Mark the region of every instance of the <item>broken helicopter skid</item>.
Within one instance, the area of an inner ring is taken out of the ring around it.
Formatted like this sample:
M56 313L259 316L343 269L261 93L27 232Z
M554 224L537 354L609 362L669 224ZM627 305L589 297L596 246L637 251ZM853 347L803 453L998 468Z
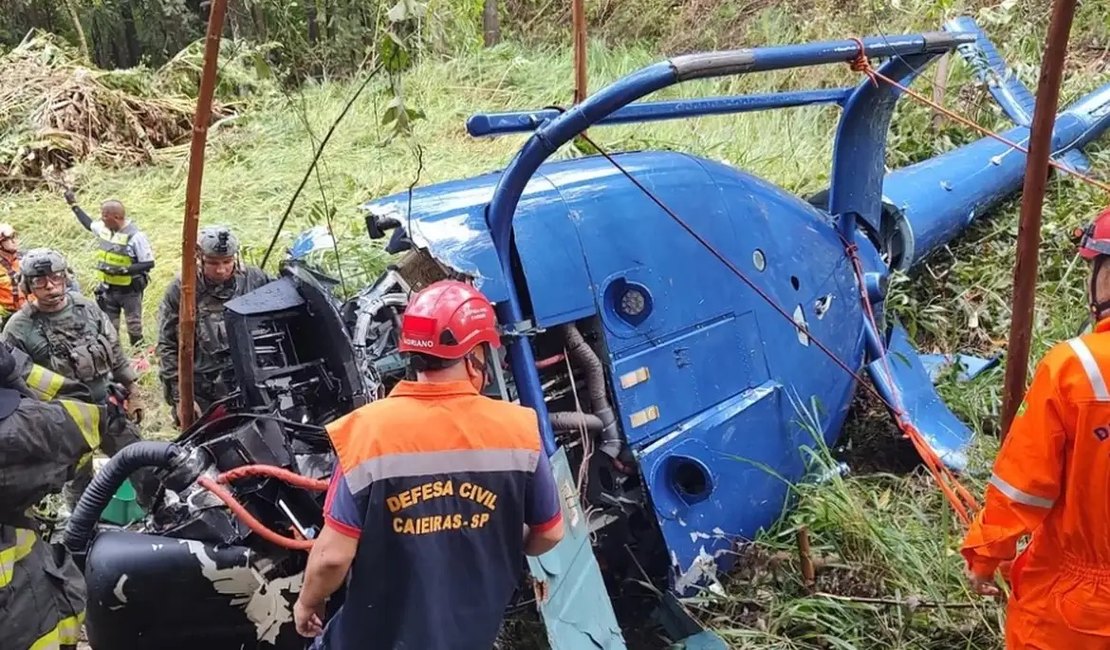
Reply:
M884 176L885 137L899 92L885 84L743 96L633 103L652 92L687 80L852 61L859 49L852 40L689 55L657 63L621 79L569 110L476 115L467 123L472 136L534 132L505 170L424 187L366 204L370 237L392 236L386 248L399 260L372 285L341 305L332 298L329 283L297 258L285 263L280 280L227 304L229 342L242 391L216 406L173 444L152 443L112 459L87 491L67 527L66 542L84 566L89 586L88 632L93 648L300 648L290 617L306 555L300 547L322 526L320 486L241 467L273 465L307 479L326 480L333 457L321 426L365 402L382 397L407 371L395 348L399 321L410 291L444 277L470 278L496 304L505 327L507 364L494 364L489 394L535 408L563 496L567 536L555 550L527 562L543 596L539 604L553 649L625 648L604 577L647 571L675 598L712 584L734 561L730 549L775 521L787 506L788 482L805 478L803 447L815 445L811 428L831 444L838 438L863 370L951 467L962 468L971 433L940 401L904 330L882 314L890 269L910 268L1022 185L1025 157L988 138ZM842 107L829 190L806 201L739 169L691 155L650 151L544 162L558 148L594 125L753 111L827 103ZM1033 101L971 20L959 19L939 33L863 39L868 57L885 60L879 71L906 84L936 58L956 48L975 68L1016 124L1006 137L1026 141ZM141 465L159 465L164 487L150 515L127 530L96 529L96 519L126 474ZM1086 166L1080 150L1110 126L1109 85L1062 112L1056 125L1056 157L1070 166ZM715 639L679 621L671 632L692 647ZM798 400L820 405L806 426L795 407ZM846 240L856 245L863 277L858 279ZM231 511L211 486L242 507Z

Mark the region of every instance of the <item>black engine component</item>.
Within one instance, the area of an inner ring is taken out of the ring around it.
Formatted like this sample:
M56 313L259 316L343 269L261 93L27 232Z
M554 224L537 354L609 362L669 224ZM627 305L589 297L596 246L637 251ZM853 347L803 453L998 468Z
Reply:
M297 422L325 423L365 403L366 399L350 339L334 334L343 331L344 325L331 295L314 275L293 263L289 265L281 278L245 295L226 302L226 322L234 369L247 408L260 407L280 413L284 418Z
M181 650L264 649L269 650L304 649L306 640L296 634L292 621L292 606L299 590L301 567L273 564L260 571L251 549L245 546L223 546L123 531L110 531L99 534L90 551L85 569L89 596L85 620L90 644L97 650Z

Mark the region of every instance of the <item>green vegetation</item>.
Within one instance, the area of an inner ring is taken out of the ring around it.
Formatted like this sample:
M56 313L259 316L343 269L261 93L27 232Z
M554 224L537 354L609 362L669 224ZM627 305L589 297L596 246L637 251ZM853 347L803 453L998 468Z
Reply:
M799 508L744 553L722 596L709 594L690 605L694 613L739 648L1001 648L1002 608L967 592L957 552L962 530L926 474L861 473L889 458L903 461L907 452L886 415L861 398L852 421L847 449L815 452L816 471L833 466L832 454L846 453L857 472L797 489ZM428 51L402 76L375 78L340 125L283 231L278 250L303 228L329 219L334 222L349 287L368 280L385 264L385 256L365 236L356 205L369 198L425 184L499 169L524 138L470 139L462 124L473 111L566 104L573 92L566 3L512 0L502 4L507 40L494 48L478 49L472 31L452 46ZM960 3L905 0L860 6L831 1L776 3L714 1L624 0L591 5L590 88L595 89L667 53L694 49L936 29L945 18L970 7L1024 81L1034 88L1049 3ZM231 223L249 245L244 257L258 261L313 155L313 149L356 87L350 82L310 83L294 91L260 87L209 135L201 223ZM1010 286L1019 210L1016 199L976 223L964 237L894 284L890 305L924 351L997 353L1004 349L1010 320ZM664 124L593 129L591 136L608 149L661 148L688 151L743 167L805 196L827 184L836 111L820 107L767 114L709 118ZM82 162L67 173L87 210L109 196L121 199L152 238L159 260L146 301L148 329L154 333L159 295L179 266L186 163L181 147L161 152L152 165L119 169ZM1108 199L1071 179L1053 179L1045 208L1033 361L1055 342L1073 335L1084 316L1085 268L1073 255L1068 235ZM57 187L38 186L0 196L0 218L20 228L24 246L56 246L69 254L88 289L94 243L70 215ZM1110 80L1110 0L1084 3L1076 19L1062 105ZM960 416L984 437L967 481L977 495L994 452L1003 374L999 368L965 385L946 378L940 390ZM931 156L977 137L965 128L934 120L929 110L903 99L890 138L889 164L894 167ZM855 78L845 65L776 75L689 84L663 94L673 96L835 85ZM946 105L995 129L1008 124L984 89L973 86L967 66L952 58L944 92ZM817 594L809 594L802 583L795 538L800 527L808 528L817 565ZM382 119L398 92L425 116L400 138ZM156 407L147 435L172 435L165 407ZM1096 170L1110 170L1106 140L1088 150ZM143 379L150 407L161 401L154 370ZM936 79L931 68L914 86L929 95ZM440 22L423 28L448 33L454 23Z

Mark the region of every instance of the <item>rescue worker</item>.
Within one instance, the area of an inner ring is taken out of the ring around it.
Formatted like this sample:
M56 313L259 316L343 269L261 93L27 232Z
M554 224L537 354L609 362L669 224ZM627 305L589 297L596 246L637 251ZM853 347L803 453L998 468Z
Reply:
M40 537L38 524L30 512L46 495L58 491L80 463L89 464L93 450L103 448L114 453L139 438L113 405L100 406L72 399L39 400L20 378L20 365L7 345L0 343L0 444L5 452L0 455L0 613L1 647L22 650L76 647L83 619L86 599L85 578L61 545L50 545ZM24 367L40 368L40 376L60 390L64 381L39 367L24 363ZM124 419L123 427L112 424Z
M129 341L132 346L139 346L143 340L142 302L145 289L149 283L149 274L155 263L152 247L147 237L127 215L124 205L119 200L108 200L101 204L101 218L96 222L77 205L73 190L66 190L64 196L81 225L98 237L97 271L100 283L95 290L97 303L108 316L118 336L120 315L124 313Z
M5 320L22 307L25 301L25 296L18 288L18 277L20 270L21 257L16 232L12 225L7 223L0 223L0 267L4 268L0 276L0 316Z
M233 298L250 292L270 282L271 278L259 268L240 264L238 258L240 244L237 237L225 225L202 228L198 234L197 247L196 331L194 345L194 403L191 407L197 416L213 403L223 398L235 389L232 365L224 320L224 303ZM179 274L166 289L160 308L157 351L160 362L160 374L166 401L171 407L176 425L184 420L186 405L181 405L178 383L178 329L181 294L181 280Z
M1110 213L1108 207L1081 234L1078 253L1092 264L1088 300L1095 324L1093 332L1054 346L1042 359L995 462L983 508L971 526L961 548L973 588L982 595L998 595L992 578L999 566L1012 560L1009 572L1012 594L1007 605L1006 642L1007 649L1110 649L1110 520L1105 516L1110 503L1110 388ZM1016 543L1030 533L1031 542L1015 559Z
M122 350L114 328L100 309L83 295L66 290L68 264L62 254L49 249L40 248L28 251L23 260L20 289L32 299L10 318L4 327L0 338L6 343L25 352L35 363L63 376L82 383L89 389L92 402L104 405L113 393L114 383L119 385L118 395L137 405L136 375ZM67 505L72 508L92 477L91 467L83 467L74 483L66 488Z
M318 638L312 648L342 650L353 648L444 650L487 650L492 647L510 599L522 577L523 554L539 555L553 548L564 535L561 508L552 471L541 444L535 411L483 396L489 348L500 346L493 306L475 288L454 280L434 283L413 296L403 317L400 344L418 378L400 382L388 397L363 406L326 427L339 457L325 503L325 524L310 553L303 586L293 611L299 634ZM326 600L346 582L345 602L324 625Z

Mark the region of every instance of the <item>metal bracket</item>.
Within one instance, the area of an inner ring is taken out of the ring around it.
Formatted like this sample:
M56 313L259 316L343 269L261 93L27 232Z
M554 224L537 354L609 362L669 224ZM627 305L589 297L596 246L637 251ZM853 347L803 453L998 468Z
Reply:
M536 326L530 318L513 324L500 326L499 329L501 336L507 338L529 338L546 331L546 328Z

